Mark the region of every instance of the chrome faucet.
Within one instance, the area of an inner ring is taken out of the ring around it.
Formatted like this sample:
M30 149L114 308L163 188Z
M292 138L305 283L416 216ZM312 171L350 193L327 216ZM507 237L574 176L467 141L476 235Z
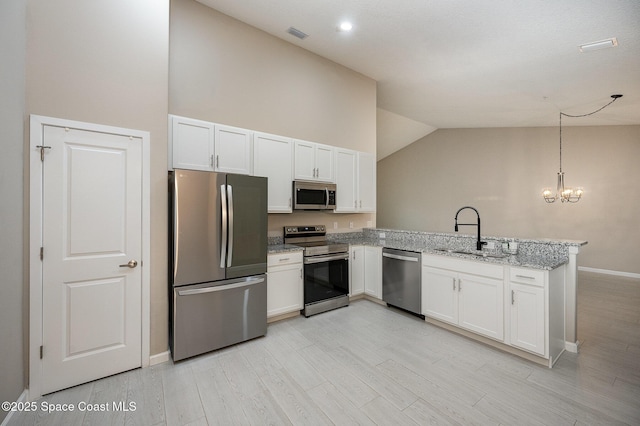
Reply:
M459 226L477 226L477 235L476 250L482 250L482 246L487 243L481 241L481 222L479 213L474 207L468 206L460 208L457 212L455 216L455 223L454 232L458 232ZM458 224L458 214L465 209L470 209L476 212L477 218L477 223L475 224L471 223L467 224Z

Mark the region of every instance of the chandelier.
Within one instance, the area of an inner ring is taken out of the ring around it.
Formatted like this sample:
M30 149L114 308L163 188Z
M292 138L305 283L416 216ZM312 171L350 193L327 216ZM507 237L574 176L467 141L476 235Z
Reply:
M571 115L560 112L559 115L559 171L557 174L557 188L555 194L552 192L551 188L545 188L542 193L545 202L552 203L559 199L563 203L577 203L581 198L584 193L584 191L582 187L573 188L565 186L564 177L564 173L562 170L562 116L576 118L590 116L600 111L610 105L622 96L621 94L610 95L613 100L597 110L590 113L579 115Z

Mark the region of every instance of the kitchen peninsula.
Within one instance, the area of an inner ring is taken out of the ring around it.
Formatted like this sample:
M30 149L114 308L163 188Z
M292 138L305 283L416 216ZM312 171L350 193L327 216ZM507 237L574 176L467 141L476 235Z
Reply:
M550 367L564 351L577 352L576 325L576 299L577 255L586 241L538 239L521 239L483 236L482 241L487 243L482 251L476 250L476 237L471 235L366 228L360 232L328 234L326 238L350 244L351 247L385 247L422 253L422 313L428 322ZM282 253L296 248L278 245L278 238L272 240L271 253ZM517 244L517 251L503 252L503 242L506 250L509 242ZM376 296L367 291L366 296L375 300L382 299L381 292ZM380 263L372 267L380 269Z

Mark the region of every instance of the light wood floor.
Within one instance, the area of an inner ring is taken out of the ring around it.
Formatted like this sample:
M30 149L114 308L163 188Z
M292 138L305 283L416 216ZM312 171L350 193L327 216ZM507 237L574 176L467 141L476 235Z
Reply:
M640 280L580 273L578 301L580 354L564 353L553 369L548 369L427 324L420 320L365 300L354 302L348 307L307 318L299 317L271 324L265 337L176 364L168 363L125 373L49 395L40 400L52 403L88 403L136 402L136 410L128 412L31 413L14 416L10 425L44 424L49 425L111 424L170 425L294 424L463 425L595 425L640 424Z

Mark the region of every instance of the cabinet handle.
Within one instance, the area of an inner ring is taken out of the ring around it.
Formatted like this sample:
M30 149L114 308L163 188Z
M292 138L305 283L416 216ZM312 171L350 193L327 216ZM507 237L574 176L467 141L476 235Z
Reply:
M279 259L279 262L289 261L291 259L289 258L283 258Z
M300 268L300 279L303 279L303 270L304 269Z
M317 168L316 171L316 177L319 178L319 168Z
M516 275L516 278L520 278L527 279L535 280L535 277L520 275Z
M216 168L219 168L219 155L216 155Z
M456 289L456 279L451 280L453 281L453 290L455 293Z
M360 200L359 203L359 207L362 208L362 200Z
M293 198L289 197L289 207L293 206L292 205L292 199Z
M515 302L515 294L513 289L511 292L511 302L513 306Z
M460 293L461 289L461 279L458 279L458 290Z
M210 164L213 169L214 166L214 157L213 153L210 157Z

